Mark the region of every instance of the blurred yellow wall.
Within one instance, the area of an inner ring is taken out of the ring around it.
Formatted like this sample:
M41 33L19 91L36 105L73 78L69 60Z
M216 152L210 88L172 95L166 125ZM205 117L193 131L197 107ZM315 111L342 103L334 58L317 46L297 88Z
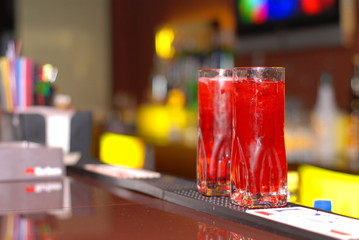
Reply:
M81 109L92 110L100 110L109 108L111 101L111 88L112 78L111 69L110 16L110 5L108 0L63 0L59 1L55 0L17 0L15 8L15 32L16 38L22 42L22 55L30 57L40 64L50 63L59 68L59 73L55 84L59 92L70 95L74 106Z

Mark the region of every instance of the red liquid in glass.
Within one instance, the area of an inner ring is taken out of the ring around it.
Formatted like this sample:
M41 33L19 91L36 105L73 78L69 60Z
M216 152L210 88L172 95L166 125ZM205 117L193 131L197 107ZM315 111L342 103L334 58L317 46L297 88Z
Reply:
M271 207L282 206L286 204L287 192L287 166L284 139L284 95L285 88L284 81L268 81L270 80L255 81L251 79L245 80L236 80L233 85L234 103L234 122L231 179L232 186L231 199L233 203L252 208L259 207Z
M232 130L232 103L231 105L232 78L218 77L216 78L199 78L198 85L198 115L199 129L197 157L197 185L198 189L203 195L212 196L229 195L230 175L231 142Z

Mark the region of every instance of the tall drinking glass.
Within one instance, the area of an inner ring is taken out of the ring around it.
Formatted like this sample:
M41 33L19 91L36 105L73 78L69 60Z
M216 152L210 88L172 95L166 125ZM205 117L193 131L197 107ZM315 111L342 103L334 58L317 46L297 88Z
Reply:
M286 205L287 201L287 165L284 138L285 77L285 69L280 67L240 67L233 70L233 134L232 151L231 174L231 191L230 196L232 203L249 208L261 208L278 207Z
M198 124L199 122L198 133L197 162L197 186L200 193L207 196L220 196L229 195L230 185L230 170L231 148L232 120L232 69L203 69L198 71Z

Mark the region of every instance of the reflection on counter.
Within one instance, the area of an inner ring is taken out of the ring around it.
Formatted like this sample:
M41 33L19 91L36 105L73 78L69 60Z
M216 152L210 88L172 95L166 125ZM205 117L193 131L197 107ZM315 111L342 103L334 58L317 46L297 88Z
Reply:
M214 240L255 240L258 238L254 238L250 236L239 233L235 233L221 228L206 224L200 223L199 222L198 231L198 240L205 240L209 239Z
M30 217L21 215L13 214L2 216L0 218L0 240L20 240L43 239L49 239L53 240L57 239L53 232L53 226L48 222L42 221L36 217Z
M2 196L0 199L0 209L1 213L14 212L14 208L18 212L25 214L26 213L35 213L39 212L58 213L62 215L66 215L67 208L69 203L68 199L69 199L70 192L69 179L65 178L51 178L53 179L41 180L24 181L0 182L0 195Z
M0 204L1 208L0 221L0 240L16 240L39 239L56 239L53 234L53 227L49 221L43 221L48 216L52 216L61 219L66 219L72 217L71 202L71 194L70 179L69 178L58 179L30 181L24 182L19 181L11 182L0 182Z

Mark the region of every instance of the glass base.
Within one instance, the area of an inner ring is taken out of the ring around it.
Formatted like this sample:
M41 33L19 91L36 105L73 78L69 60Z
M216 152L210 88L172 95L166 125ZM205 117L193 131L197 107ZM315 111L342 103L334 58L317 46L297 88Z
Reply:
M230 184L228 183L221 184L216 182L217 183L205 181L197 181L197 187L199 191L202 195L209 196L229 196L230 190Z
M274 192L270 193L251 193L239 191L234 191L231 195L231 201L232 203L243 207L250 208L268 208L283 207L287 205L287 193Z

